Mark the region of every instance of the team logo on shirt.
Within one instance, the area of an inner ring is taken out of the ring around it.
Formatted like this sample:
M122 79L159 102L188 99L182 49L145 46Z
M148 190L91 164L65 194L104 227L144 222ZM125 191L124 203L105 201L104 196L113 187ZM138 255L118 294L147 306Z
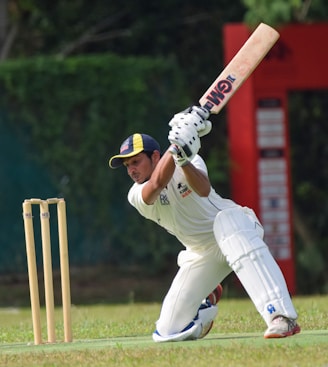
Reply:
M170 203L166 193L161 193L160 196L159 195L161 205L170 205Z
M178 183L177 188L182 198L184 198L189 195L189 194L193 192L192 191L187 185L182 183Z

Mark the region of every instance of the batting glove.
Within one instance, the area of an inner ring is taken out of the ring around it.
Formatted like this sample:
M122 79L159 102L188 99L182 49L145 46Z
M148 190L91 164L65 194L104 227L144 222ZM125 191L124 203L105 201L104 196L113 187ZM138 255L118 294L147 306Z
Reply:
M184 112L185 112L197 115L202 119L205 121L206 120L207 120L210 115L210 110L209 112L206 108L199 106L192 106L183 111Z
M207 134L211 131L212 127L212 123L210 121L206 120L209 115L209 111L204 108L196 106L193 106L184 111L174 115L174 117L170 120L169 125L170 127L187 125L185 126L194 126L198 133L198 136L201 137Z
M177 145L182 153L182 157L188 157L189 160L192 160L199 150L201 146L199 137L197 131L193 126L188 126L184 125L182 126L173 126L169 133L168 139L172 145Z
M170 153L171 153L174 160L176 166L182 167L188 164L191 161L188 158L180 148L178 145L174 144L172 144L169 149Z

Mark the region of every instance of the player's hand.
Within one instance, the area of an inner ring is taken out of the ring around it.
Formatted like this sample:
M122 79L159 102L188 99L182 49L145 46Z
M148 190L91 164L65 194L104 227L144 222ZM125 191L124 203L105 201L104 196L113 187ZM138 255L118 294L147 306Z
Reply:
M171 144L178 146L178 147L182 154L182 157L189 159L187 160L192 160L199 150L201 146L200 141L197 130L193 126L183 125L181 126L173 126L170 131L168 136L168 140L169 140Z
M174 160L176 166L182 167L186 165L191 161L179 147L178 145L174 144L172 144L169 149L170 153L171 153Z
M207 120L210 114L208 110L202 107L198 106L193 106L186 109L186 110L174 115L174 117L170 121L168 125L172 127L177 126L190 125L194 126L198 133L198 136L201 137L207 134L211 131L212 126L211 122Z
M187 112L189 113L198 115L204 121L208 119L210 115L210 110L209 112L206 108L199 106L191 106L184 111L182 112Z

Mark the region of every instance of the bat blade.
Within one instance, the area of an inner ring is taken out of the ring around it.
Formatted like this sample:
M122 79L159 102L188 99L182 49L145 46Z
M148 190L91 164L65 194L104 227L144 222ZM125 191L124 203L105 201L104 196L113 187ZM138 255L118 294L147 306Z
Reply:
M263 23L261 23L255 30L237 53L200 99L199 101L200 105L210 111L211 114L218 114L229 100L239 88L247 79L256 68L279 38L279 33L271 27Z

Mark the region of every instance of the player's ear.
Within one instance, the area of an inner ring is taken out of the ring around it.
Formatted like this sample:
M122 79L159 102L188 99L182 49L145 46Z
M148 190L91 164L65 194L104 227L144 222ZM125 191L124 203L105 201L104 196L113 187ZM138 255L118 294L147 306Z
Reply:
M151 156L152 162L157 164L161 157L161 155L159 151L157 150L153 151L153 152Z

